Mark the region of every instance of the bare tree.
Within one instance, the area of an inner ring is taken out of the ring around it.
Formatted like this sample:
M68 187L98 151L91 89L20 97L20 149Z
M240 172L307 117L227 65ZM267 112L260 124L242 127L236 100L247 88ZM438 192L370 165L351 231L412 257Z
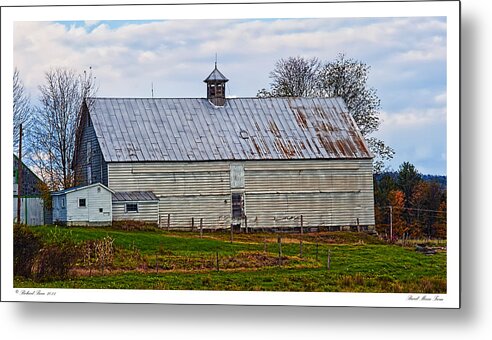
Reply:
M258 91L257 97L308 97L318 95L319 79L319 72L322 66L320 62L317 58L306 59L302 57L298 56L296 57L291 57L277 61L275 65L275 69L270 73L270 78L274 81L270 84L271 90L269 91L265 89Z
M36 122L36 127L32 133L36 140L33 144L34 154L33 160L43 180L49 185L52 190L69 188L74 185L74 173L71 165L75 148L75 136L80 120L80 111L84 99L95 96L97 89L92 72L84 72L84 76L77 75L74 70L63 68L57 68L45 73L45 85L38 87L41 93L40 98L41 106L37 109Z
M374 166L375 171L379 172L383 169L384 161L391 159L394 154L394 150L388 146L382 140L368 136L379 129L380 121L380 102L375 89L368 87L367 81L370 67L364 63L351 59L347 59L344 54L340 54L334 61L322 63L316 58L306 59L302 57L291 57L287 59L281 59L276 63L275 68L270 74L271 79L270 90L263 89L257 92L257 97L275 97L298 96L308 97L312 96L331 97L342 97L347 105L348 110L354 119L375 157Z
M331 62L327 62L323 67L321 73L321 82L322 94L329 97L334 97L338 96L343 98L349 111L356 122L363 136L365 137L370 149L375 156L374 163L374 168L376 172L382 171L384 166L384 162L392 158L395 151L381 140L375 137L369 137L370 134L378 130L380 125L380 101L374 88L367 87L368 77L370 66L362 62L350 58L346 58L344 54L339 54L338 58Z
M13 77L13 142L14 152L17 153L17 149L19 144L20 134L20 126L22 123L23 129L23 135L28 135L31 127L32 117L32 109L30 105L30 99L25 90L24 85L20 77L19 70L15 67Z

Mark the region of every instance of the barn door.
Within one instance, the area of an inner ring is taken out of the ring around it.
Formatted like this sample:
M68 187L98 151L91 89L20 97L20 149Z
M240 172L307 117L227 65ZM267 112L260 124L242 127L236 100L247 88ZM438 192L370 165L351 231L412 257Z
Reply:
M241 193L232 193L232 199L231 197L232 207L232 218L233 220L237 220L242 218L244 214L243 209L243 194Z
M241 223L244 216L244 205L243 194L241 193L232 193L231 196L231 223L233 227L236 227L241 228Z
M233 226L241 226L241 223L244 216L244 165L240 163L234 163L230 165L230 176L231 198L231 222Z

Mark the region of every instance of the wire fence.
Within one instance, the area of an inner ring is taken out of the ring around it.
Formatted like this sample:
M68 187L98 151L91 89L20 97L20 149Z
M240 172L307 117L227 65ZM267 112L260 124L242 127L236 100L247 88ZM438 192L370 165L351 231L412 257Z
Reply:
M421 208L402 207L392 206L375 206L375 214L376 230L381 237L395 241L404 239L446 239L447 229L447 215L446 211Z
M331 271L333 254L337 255L332 245L325 242L315 234L305 235L300 233L287 235L275 234L269 234L255 235L254 239L245 239L248 235L242 234L239 240L227 242L227 233L223 233L219 239L215 236L206 238L211 242L222 241L216 249L201 250L193 249L186 251L182 249L174 249L161 245L152 249L140 247L134 243L121 247L112 247L110 252L102 252L100 247L95 247L91 242L90 247L85 247L84 259L79 262L76 270L79 275L101 275L113 273L119 271L137 271L161 273L170 272L222 271L233 270L252 270L266 268L307 268ZM202 236L194 232L193 238ZM214 246L201 244L205 248Z

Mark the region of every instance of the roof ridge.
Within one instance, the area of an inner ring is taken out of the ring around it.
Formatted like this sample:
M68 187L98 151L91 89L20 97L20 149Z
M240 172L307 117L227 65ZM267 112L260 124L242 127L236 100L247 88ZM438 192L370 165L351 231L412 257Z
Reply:
M297 97L293 96L287 97L261 97L251 96L239 97L236 96L232 97L226 97L227 100L244 99L272 100L273 99L312 99L321 100L341 98L340 96L328 97L318 97L314 96L310 97ZM136 99L146 99L150 100L167 99L198 99L209 100L205 97L110 97L106 96L104 97L89 97L89 99L95 100L102 99L129 99L127 100Z

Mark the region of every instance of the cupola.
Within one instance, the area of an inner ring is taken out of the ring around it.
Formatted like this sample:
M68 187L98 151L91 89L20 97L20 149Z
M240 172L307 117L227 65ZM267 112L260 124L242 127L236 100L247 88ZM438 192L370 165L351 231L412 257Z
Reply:
M215 68L211 73L204 81L207 85L207 98L210 102L216 106L225 106L225 85L228 80L217 68L217 62L215 62Z

